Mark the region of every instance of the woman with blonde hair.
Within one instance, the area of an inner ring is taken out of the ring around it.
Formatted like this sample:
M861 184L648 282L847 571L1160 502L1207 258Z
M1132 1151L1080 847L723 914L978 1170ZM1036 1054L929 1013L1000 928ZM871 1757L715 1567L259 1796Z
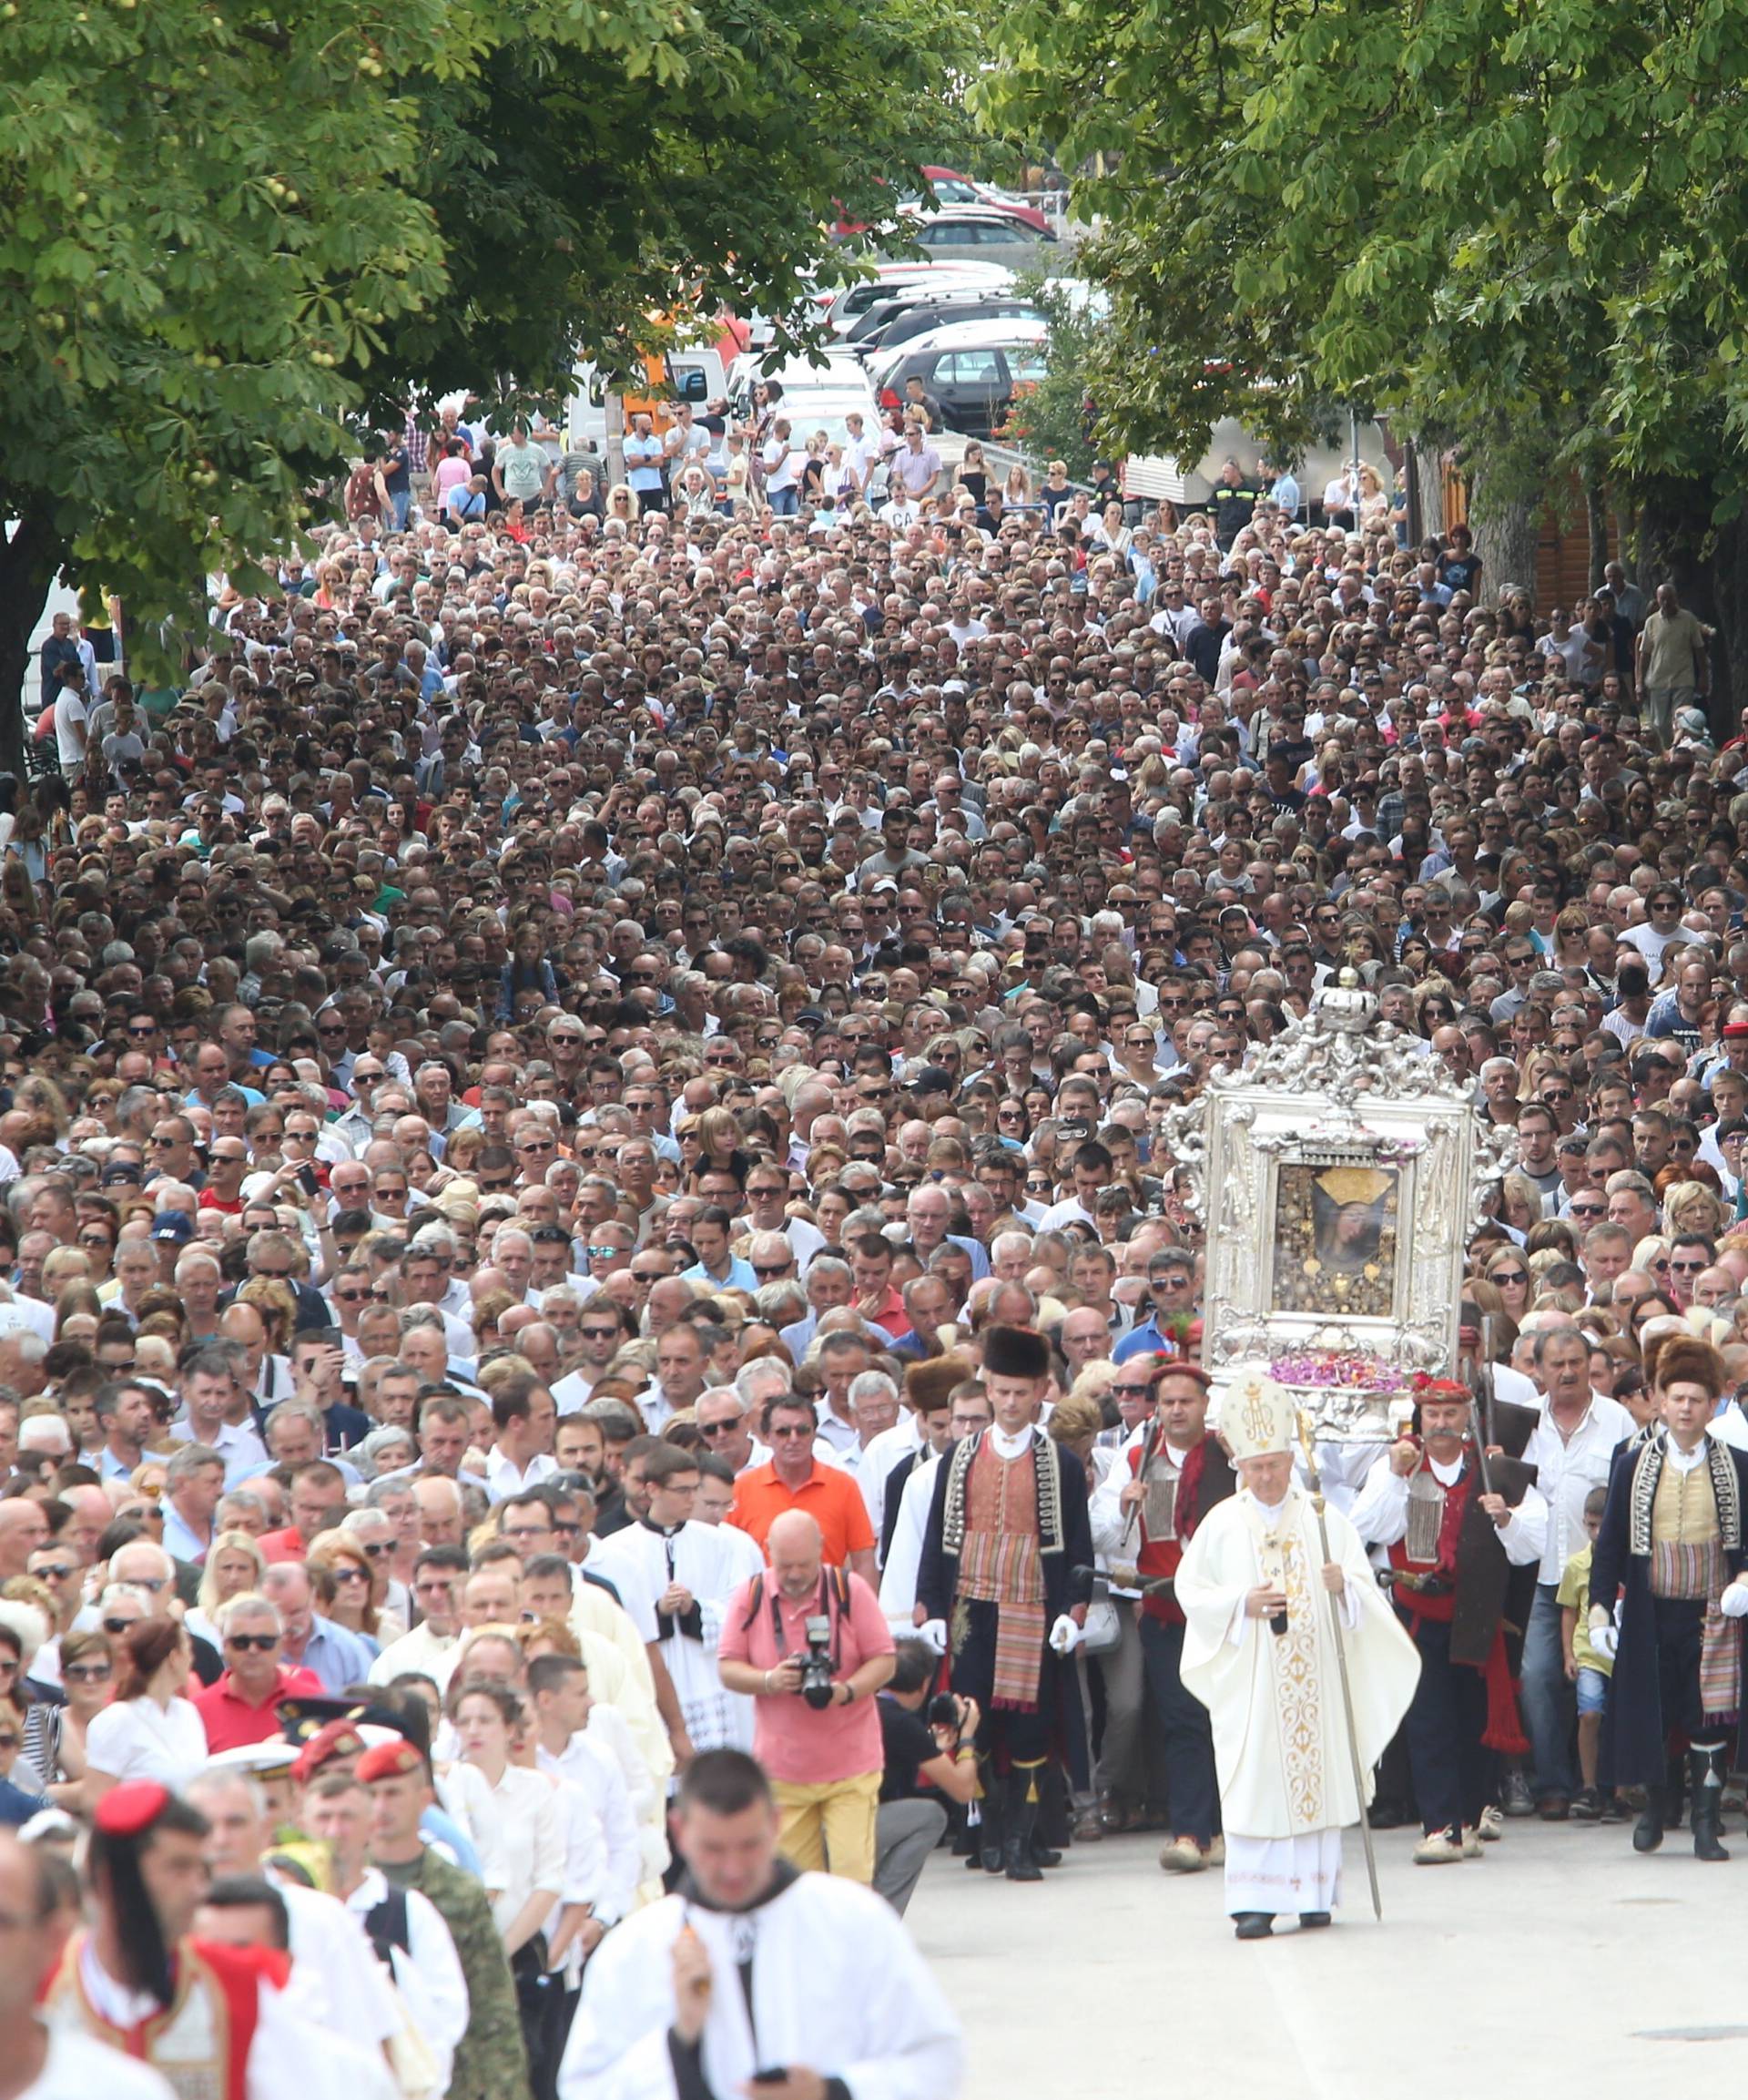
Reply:
M211 1542L202 1566L196 1604L185 1620L190 1631L217 1647L221 1646L217 1622L218 1608L234 1595L260 1590L268 1563L255 1537L244 1530L233 1528L219 1532Z
M1729 1221L1729 1210L1721 1198L1700 1181L1690 1179L1676 1182L1662 1193L1662 1205L1668 1231L1671 1237L1697 1233L1715 1244Z

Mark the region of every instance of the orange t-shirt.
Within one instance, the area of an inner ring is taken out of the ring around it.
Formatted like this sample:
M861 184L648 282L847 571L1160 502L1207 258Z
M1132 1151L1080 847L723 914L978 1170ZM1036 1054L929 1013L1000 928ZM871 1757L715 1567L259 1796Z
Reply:
M773 1521L788 1509L804 1509L818 1524L823 1538L822 1558L827 1565L846 1565L853 1552L872 1551L876 1543L864 1499L854 1477L842 1469L815 1459L809 1477L793 1493L777 1478L774 1461L754 1468L739 1477L727 1521L747 1533L763 1549Z

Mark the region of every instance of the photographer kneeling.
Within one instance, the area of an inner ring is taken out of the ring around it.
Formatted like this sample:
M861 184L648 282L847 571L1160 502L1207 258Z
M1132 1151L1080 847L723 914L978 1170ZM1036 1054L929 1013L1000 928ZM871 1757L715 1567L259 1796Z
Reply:
M718 1672L726 1688L755 1698L754 1755L768 1775L780 1812L779 1850L798 1869L820 1869L868 1884L874 1874L876 1810L883 1768L882 1731L874 1695L892 1676L893 1639L872 1588L842 1568L823 1565L820 1527L804 1512L793 1509L773 1522L766 1543L770 1567L735 1592L725 1606Z
M928 1858L947 1827L947 1812L940 1800L918 1789L924 1779L941 1795L963 1806L977 1797L978 1780L974 1739L981 1717L976 1701L946 1693L930 1697L941 1660L920 1638L899 1642L892 1677L878 1701L886 1756L877 1822L875 1890L903 1915Z

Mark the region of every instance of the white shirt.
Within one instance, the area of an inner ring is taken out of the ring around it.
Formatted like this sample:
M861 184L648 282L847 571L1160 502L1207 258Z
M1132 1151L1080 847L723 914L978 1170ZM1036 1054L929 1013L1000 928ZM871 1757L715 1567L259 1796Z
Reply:
M495 1786L487 1781L493 1813L478 1818L473 1834L480 1848L483 1878L500 1932L509 1927L534 1891L545 1891L555 1902L564 1892L566 1879L564 1831L555 1784L549 1775L510 1765Z
M456 1663L460 1636L436 1636L424 1622L385 1647L370 1667L369 1682L387 1685L398 1675L411 1672L431 1676L441 1690L445 1690Z
M287 1911L290 1945L300 2010L307 2017L363 2048L373 2049L400 2031L400 2013L361 1929L340 1900L268 1870L265 1876L279 1891Z
M566 1891L574 1899L591 1902L594 1915L611 1925L630 1912L644 1870L638 1830L626 1781L611 1750L579 1730L557 1755L540 1746L536 1752L537 1768L559 1780L562 1797L578 1805L595 1820L600 1846L595 1884L586 1889L571 1888Z
M580 1411L589 1401L595 1381L585 1379L580 1371L574 1371L560 1379L551 1389L560 1418Z
M555 1459L549 1455L535 1453L521 1470L500 1450L494 1448L486 1457L485 1480L488 1497L493 1504L551 1479L559 1471Z
M228 1493L253 1474L265 1470L270 1462L265 1444L253 1428L245 1424L223 1423L210 1438L197 1439L191 1426L186 1421L171 1424L169 1434L173 1440L184 1442L201 1441L222 1456L226 1465L225 1485Z
M1563 1437L1546 1411L1525 1448L1523 1461L1538 1468L1538 1485L1550 1508L1550 1524L1538 1578L1542 1585L1558 1585L1569 1559L1587 1542L1583 1525L1583 1504L1591 1488L1607 1484L1612 1452L1636 1431L1632 1416L1621 1403L1592 1392L1589 1408L1569 1437Z
M23 2088L18 2100L88 2100L100 2092L107 2100L175 2100L174 2090L158 2072L77 2030L58 2026L50 2028L47 2055L36 2079Z
M403 1890L407 1907L408 1949L391 1949L392 1975L411 2023L423 2037L437 2062L439 2095L447 2091L454 2048L466 2031L470 2016L470 1995L450 1929L429 1899L414 1889ZM388 1883L378 1869L367 1869L358 1887L341 1901L362 1939L366 1918L388 1897ZM366 1941L364 1952L373 1958L373 1951Z
M178 1696L161 1708L156 1699L144 1696L102 1708L86 1727L86 1754L89 1766L119 1780L154 1779L178 1794L205 1767L209 1756L203 1722L191 1702Z

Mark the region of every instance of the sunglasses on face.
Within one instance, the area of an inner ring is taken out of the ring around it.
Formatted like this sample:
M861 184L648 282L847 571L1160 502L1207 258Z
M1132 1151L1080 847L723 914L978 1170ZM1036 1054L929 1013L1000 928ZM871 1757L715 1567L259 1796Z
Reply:
M106 1663L64 1665L62 1673L65 1680L70 1683L95 1683L107 1681L113 1674L111 1666Z
M260 1634L256 1635L239 1634L227 1636L225 1645L228 1648L240 1652L256 1651L264 1654L277 1649L279 1645L279 1636Z

